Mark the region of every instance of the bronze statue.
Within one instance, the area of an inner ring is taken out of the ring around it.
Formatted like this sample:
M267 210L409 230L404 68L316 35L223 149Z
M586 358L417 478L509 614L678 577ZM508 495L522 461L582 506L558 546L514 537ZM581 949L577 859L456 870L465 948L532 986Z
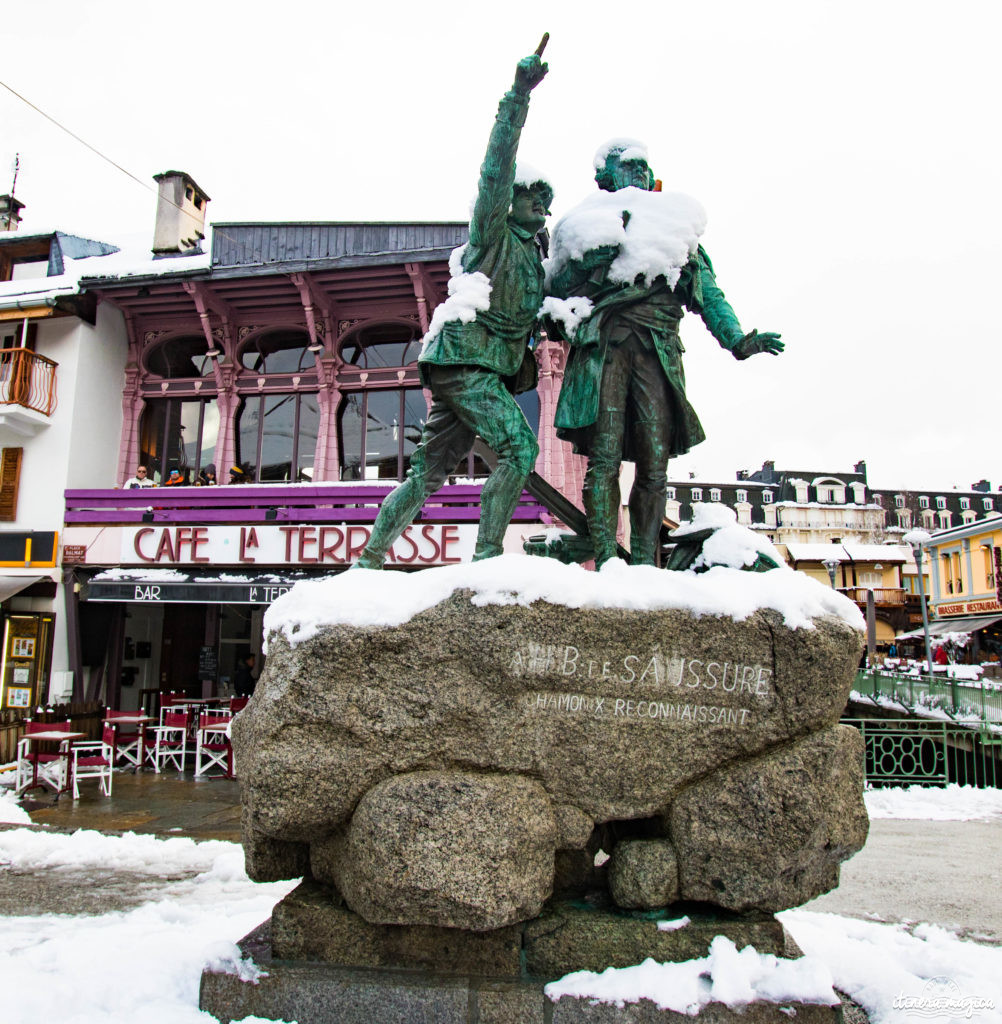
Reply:
M478 194L470 226L470 241L461 253L461 271L450 284L450 299L437 308L418 363L423 383L432 391L433 404L405 480L384 501L367 545L357 564L365 568L381 568L390 546L414 518L427 497L440 487L473 445L478 434L497 455L497 463L482 491L480 521L474 559L501 554L504 534L538 452L538 442L512 394L535 387L536 363L528 344L543 296L543 274L537 234L543 228L554 193L546 180L517 180L515 156L531 93L549 70L541 58L547 35L536 52L518 62L513 87L503 96L481 170Z
M564 333L571 346L555 418L557 433L589 457L582 495L597 566L616 556L620 466L623 459L636 462L636 476L630 498L630 563L652 564L665 509L668 458L686 452L705 437L695 412L687 400L678 327L685 308L699 315L718 342L740 360L759 352L780 353L784 347L777 333L745 332L717 284L709 258L697 240L702 231L702 208L685 196L652 195L655 184L642 143L615 139L596 155L596 180L602 190L617 196L594 196L561 219L553 234L547 288L549 295L586 309ZM669 203L672 216L664 221L679 238L658 239L658 229ZM650 257L651 246L661 242L658 257ZM595 214L605 218L596 231Z

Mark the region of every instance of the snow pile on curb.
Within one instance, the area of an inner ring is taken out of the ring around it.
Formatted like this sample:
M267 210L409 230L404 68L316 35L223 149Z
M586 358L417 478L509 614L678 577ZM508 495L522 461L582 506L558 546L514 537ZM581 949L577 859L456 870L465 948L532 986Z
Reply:
M647 998L660 1008L693 1015L710 1002L724 1003L730 1007L740 1007L759 1000L778 1003L795 1002L838 1005L840 1001L834 990L832 976L822 961L812 957L784 960L770 954L760 954L750 945L738 951L734 943L723 935L713 938L707 957L679 963L659 963L649 958L639 965L626 968L609 968L600 974L587 971L575 972L545 986L545 994L554 1002L567 995L621 1006Z

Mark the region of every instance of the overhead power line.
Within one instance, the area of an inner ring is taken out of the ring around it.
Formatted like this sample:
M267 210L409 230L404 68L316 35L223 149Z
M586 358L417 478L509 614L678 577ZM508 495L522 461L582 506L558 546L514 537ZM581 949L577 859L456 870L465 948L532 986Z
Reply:
M155 193L157 190L142 180L75 133L55 118L44 111L6 83L0 80L0 85L28 106L96 155L113 166L142 187Z

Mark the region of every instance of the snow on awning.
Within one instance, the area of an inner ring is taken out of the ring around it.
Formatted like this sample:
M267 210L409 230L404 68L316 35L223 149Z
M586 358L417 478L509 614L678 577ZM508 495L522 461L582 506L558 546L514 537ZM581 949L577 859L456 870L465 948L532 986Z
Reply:
M86 601L107 602L238 604L269 605L301 580L313 580L327 577L331 572L292 571L285 573L231 573L188 571L169 569L127 569L115 568L101 572L81 584L81 598Z

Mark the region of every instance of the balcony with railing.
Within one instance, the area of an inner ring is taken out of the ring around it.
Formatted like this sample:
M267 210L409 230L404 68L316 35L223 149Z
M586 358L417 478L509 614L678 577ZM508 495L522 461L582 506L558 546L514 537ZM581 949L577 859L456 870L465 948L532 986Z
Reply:
M147 523L177 525L200 524L329 524L374 522L383 501L396 484L392 480L385 483L334 483L116 489L65 490L65 521L68 526L89 525L125 525ZM479 522L482 484L446 485L427 498L416 522ZM525 491L513 512L512 521L539 523L547 510Z
M907 605L907 594L903 588L893 588L881 587L877 588L857 587L839 588L839 591L859 605L865 608L867 601L867 591L873 589L874 601L877 607L888 607L903 608Z
M0 349L0 427L6 427L18 434L31 437L48 424L50 418L56 407L56 362L29 349L17 347Z

